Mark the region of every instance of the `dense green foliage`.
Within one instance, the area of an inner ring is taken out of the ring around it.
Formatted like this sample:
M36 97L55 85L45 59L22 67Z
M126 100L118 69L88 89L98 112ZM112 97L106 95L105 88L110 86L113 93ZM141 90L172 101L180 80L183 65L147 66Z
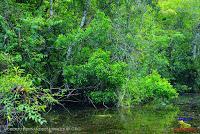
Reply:
M64 75L66 79L65 79L68 84L74 87L79 88L80 91L81 89L83 93L83 95L85 91L87 96L87 93L91 99L95 101L97 103L103 102L108 103L116 102L117 98L115 93L121 86L124 82L126 78L126 72L125 70L127 65L123 62L116 62L112 63L110 59L110 54L109 52L105 52L102 50L98 50L92 54L87 63L79 65L72 65L64 67Z
M166 79L161 78L161 77L158 73L154 72L153 73L145 77L139 78L133 78L126 83L122 89L121 99L121 103L125 103L122 105L129 105L133 103L134 104L143 103L147 103L151 102L155 100L160 102L161 99L161 102L165 102L178 96L177 95L176 91L170 84Z
M44 94L48 98L53 101L51 90L56 88L64 90L61 97L74 100L68 96L74 94L67 91L76 90L76 100L83 102L90 102L96 104L114 104L123 105L142 104L158 100L166 102L171 99L176 97L178 93L191 92L199 92L200 82L200 66L199 62L200 58L200 2L197 0L111 0L51 0L0 0L0 68L1 73L0 82L0 91L5 95L4 99L8 99L10 96L15 97L8 100L8 104L12 101L19 103L14 106L10 106L10 109L16 108L19 112L36 114L36 116L28 115L27 117L39 122L43 119L41 118L36 118L44 107L42 103L45 99L39 104L37 99L31 104L23 99L18 102L20 95L15 96L10 90L15 86L21 86L29 92L28 100L44 92L43 89L47 89ZM23 74L15 74L10 70L17 67L24 70ZM5 60L5 55L12 57L12 60ZM10 118L9 111L5 114ZM0 103L5 106L5 101Z
M0 91L0 108L2 117L1 118L5 119L7 123L7 125L10 125L18 123L19 125L23 125L23 121L32 120L43 125L46 121L41 115L42 112L45 112L46 107L49 105L57 103L57 102L52 96L49 92L49 90L40 89L36 89L33 85L31 78L31 75L26 75L22 76L23 74L23 70L22 70L17 67L12 68L12 60L8 55L2 54L1 55L1 62L3 67L0 69L2 69L2 73L0 75L0 84L1 82Z

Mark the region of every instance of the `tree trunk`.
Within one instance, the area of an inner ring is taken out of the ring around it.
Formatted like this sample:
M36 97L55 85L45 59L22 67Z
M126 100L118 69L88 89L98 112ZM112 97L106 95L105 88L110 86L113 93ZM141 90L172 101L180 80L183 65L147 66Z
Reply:
M90 0L86 0L85 6L82 19L80 26L81 28L85 25L86 21L87 14L90 3Z
M84 8L82 20L80 26L81 29L86 23L86 19L88 11L88 9L90 5L90 0L86 0L85 7ZM76 44L74 43L70 46L69 46L66 57L68 60L70 56L72 51L72 47Z
M199 57L199 53L200 41L200 34L198 33L196 33L195 37L192 43L193 45L192 52L194 60L198 55Z
M50 17L53 16L53 0L50 0Z

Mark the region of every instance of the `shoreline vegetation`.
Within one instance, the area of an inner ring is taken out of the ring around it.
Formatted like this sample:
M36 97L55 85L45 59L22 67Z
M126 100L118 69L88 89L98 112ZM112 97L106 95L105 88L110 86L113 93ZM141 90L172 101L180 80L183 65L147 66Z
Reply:
M200 93L200 27L200 2L197 0L120 0L116 1L104 0L100 1L96 0L0 0L0 121L0 125L13 126L21 126L28 121L43 125L47 123L43 115L51 111L53 106L60 105L64 110L68 111L68 106L80 103L83 105L89 105L95 108L99 106L107 108L112 107L125 107L130 108L136 106L147 106L152 104L159 107L173 106L172 101L177 98L179 94L192 93Z

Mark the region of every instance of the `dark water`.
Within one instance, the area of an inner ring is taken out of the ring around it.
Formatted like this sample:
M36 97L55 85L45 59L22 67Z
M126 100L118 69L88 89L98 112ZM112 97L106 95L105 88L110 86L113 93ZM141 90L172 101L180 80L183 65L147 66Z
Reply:
M99 109L97 110L93 108L83 108L69 109L70 113L63 109L58 111L52 111L46 115L47 120L49 124L42 126L36 126L32 124L26 124L28 128L34 127L36 131L26 131L28 132L23 131L23 133L51 133L55 134L68 133L95 133L126 134L163 134L174 133L174 129L180 127L178 122L178 118L183 117L181 118L191 119L184 121L192 126L191 127L196 129L200 129L200 95L188 95L186 96L181 96L175 101L175 105L172 107L166 107L158 108L150 106L137 107L129 109L128 108L118 109ZM199 133L199 131L195 133Z

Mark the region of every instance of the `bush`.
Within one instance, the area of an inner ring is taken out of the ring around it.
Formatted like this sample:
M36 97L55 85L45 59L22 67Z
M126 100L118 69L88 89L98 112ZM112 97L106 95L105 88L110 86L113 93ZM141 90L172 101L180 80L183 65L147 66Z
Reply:
M187 93L191 91L191 87L186 86L188 85L184 85L177 83L179 84L175 84L175 88L177 89L178 93Z
M107 104L111 104L117 102L117 97L115 93L115 92L109 90L107 91L94 91L90 92L88 96L95 102L93 103L100 104L102 103L105 104L103 103Z
M166 79L162 78L161 77L158 73L154 71L153 73L145 77L141 78L134 78L130 80L123 86L122 90L122 94L120 98L121 103L126 105L129 104L136 104L150 102L157 100L165 102L167 102L167 101L177 97L178 95L178 94L174 88L172 86Z
M9 68L9 66L11 66L11 64L10 63L12 62L11 59L12 61L11 56L10 58L7 54L3 53L0 52L0 72L1 72Z
M27 120L32 120L37 123L43 124L47 121L41 116L41 112L45 112L45 110L48 104L56 102L47 91L40 89L36 89L33 85L32 81L30 80L30 76L22 76L20 75L24 72L18 68L14 68L6 73L0 75L0 106L2 107L1 111L3 114L3 118L11 125L17 123L22 123L22 121Z
M100 103L100 99L103 102L109 102L101 95L108 95L108 100L114 100L109 98L111 92L112 93L116 93L117 91L125 81L126 77L126 63L122 62L112 62L110 58L110 52L106 52L100 49L95 52L92 55L85 64L79 65L72 65L64 67L64 72L65 80L70 87L75 88L80 88L86 91L86 94L90 93L91 91L92 99L94 99L94 102ZM90 87L89 89L88 91L88 87ZM102 96L102 98L99 97Z

